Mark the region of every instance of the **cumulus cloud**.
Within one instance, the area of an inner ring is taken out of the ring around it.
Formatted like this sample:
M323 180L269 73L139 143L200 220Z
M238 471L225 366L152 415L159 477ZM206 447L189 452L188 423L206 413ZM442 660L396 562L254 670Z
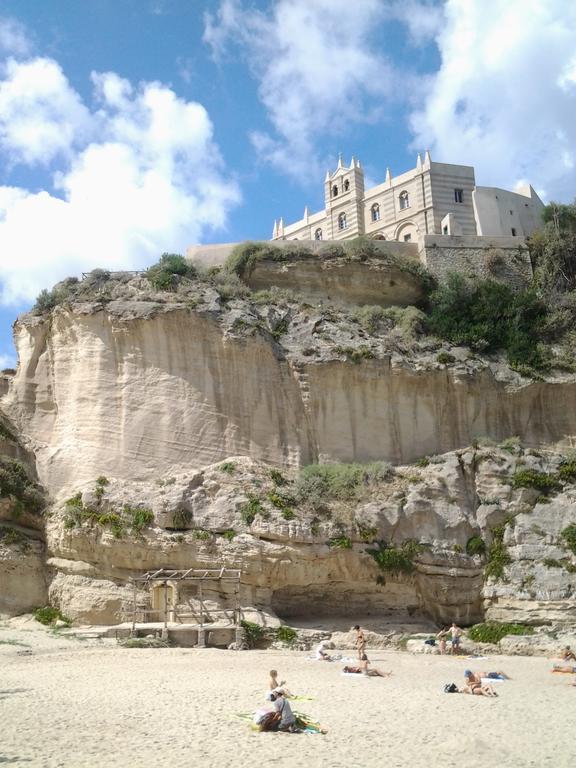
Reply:
M434 159L475 165L479 184L511 186L524 177L550 198L571 199L576 188L576 6L563 0L447 0L444 10L444 25L437 38L442 65L431 82L428 96L422 108L413 114L411 123L415 136L414 146L430 146Z
M97 267L129 270L150 264L164 251L182 251L187 244L201 240L208 231L225 226L228 211L239 202L240 194L235 181L226 175L208 114L201 104L182 100L169 88L157 83L133 84L113 73L93 73L94 102L87 106L73 89L58 64L50 59L35 59L23 61L8 60L0 78L0 160L29 168L48 163L51 183L39 191L5 185L0 187L0 303L13 304L32 300L41 289L66 276Z
M277 0L268 13L247 9L237 0L222 0L216 15L206 15L204 39L211 47L215 57L222 58L231 45L237 45L248 60L259 85L259 95L274 129L274 133L258 132L253 135L253 142L261 156L286 173L299 177L311 171L309 164L314 154L314 142L320 136L343 134L359 122L373 121L380 115L384 98L391 98L393 91L390 63L378 48L373 38L374 29L382 20L392 15L392 4L379 0L365 0L358 4L345 0Z

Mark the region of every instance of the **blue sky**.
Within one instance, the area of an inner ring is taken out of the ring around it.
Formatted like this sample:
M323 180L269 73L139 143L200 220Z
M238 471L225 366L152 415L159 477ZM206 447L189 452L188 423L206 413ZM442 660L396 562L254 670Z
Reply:
M2 0L0 7L0 368L14 363L10 326L17 313L28 309L41 288L94 267L133 268L149 266L163 251L182 252L188 244L270 237L273 220L281 215L287 223L301 217L305 203L314 211L322 207L322 183L326 169L334 166L339 152L362 159L368 183L381 181L388 165L394 175L413 166L417 150L430 149L434 160L475 165L477 183L510 187L529 180L545 199L572 200L576 194L576 7L561 0L279 0Z

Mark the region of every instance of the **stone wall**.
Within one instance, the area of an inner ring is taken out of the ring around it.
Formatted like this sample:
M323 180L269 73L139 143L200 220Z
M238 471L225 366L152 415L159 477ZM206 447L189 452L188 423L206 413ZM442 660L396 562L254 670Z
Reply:
M522 288L532 279L532 268L529 253L524 239L517 237L493 237L426 235L424 239L424 245L420 253L421 261L434 276L442 282L450 272L456 272L485 279L494 279L506 283L515 288Z

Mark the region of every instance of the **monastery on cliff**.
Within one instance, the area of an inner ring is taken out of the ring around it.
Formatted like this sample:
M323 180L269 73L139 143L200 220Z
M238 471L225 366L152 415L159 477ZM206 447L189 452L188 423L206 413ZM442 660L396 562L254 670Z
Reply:
M476 187L474 167L433 162L427 150L423 159L418 155L416 167L396 177L387 169L384 182L367 190L364 185L364 175L359 161L353 158L349 166L345 166L340 159L334 173L327 172L324 183L325 209L309 215L307 207L302 219L286 226L282 218L274 223L272 240L343 240L365 235L373 238L422 244L426 235L513 237L524 238L540 226L543 203L530 185L518 188L515 192L493 187Z

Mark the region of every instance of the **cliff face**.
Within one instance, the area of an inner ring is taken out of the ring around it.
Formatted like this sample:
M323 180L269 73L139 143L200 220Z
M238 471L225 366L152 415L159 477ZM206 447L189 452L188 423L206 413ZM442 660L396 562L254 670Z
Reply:
M287 622L321 616L376 615L399 621L411 616L469 624L488 618L532 624L576 622L576 558L561 533L576 521L573 484L567 484L561 492L547 499L531 488L514 488L510 481L519 470L541 471L557 465L561 458L517 450L512 453L492 447L446 454L425 467L385 468L377 480L366 477L342 499L330 497L330 491L292 482L290 474L280 475L242 456L195 473L134 483L110 480L106 485L90 484L77 496L55 507L47 528L51 598L66 614L83 621L102 623L129 619L132 593L126 582L130 575L167 566L175 568L229 567L242 569L241 603L246 617L272 622L278 617ZM176 610L199 615L198 596L173 583ZM234 608L231 596L218 590L203 594L207 608ZM148 525L135 530L135 509L147 510Z
M453 350L455 361L450 367L437 363L438 342L429 348L406 348L397 337L371 338L357 328L347 329L315 310L249 309L242 303L223 311L218 304L190 310L184 303L162 304L151 301L112 301L105 306L84 303L57 309L48 317L27 317L18 324L15 335L21 365L4 403L35 450L40 480L54 493L102 473L129 479L199 468L232 455L245 455L274 464L296 466L322 461L366 461L376 459L400 463L462 447L481 435L498 440L517 434L528 445L566 441L576 434L575 377L546 382L522 380L505 366L472 358L463 350Z
M570 444L576 434L576 381L572 375L536 381L522 378L496 357L489 359L408 332L418 315L380 316L378 327L367 328L365 318L332 307L312 306L265 292L252 300L230 298L229 289L195 285L172 294L154 294L141 278L129 279L99 297L69 302L44 315L22 317L14 329L20 366L0 404L20 439L5 441L4 457L25 462L54 500L47 517L17 516L13 501L0 487L0 527L16 531L0 541L0 574L7 585L0 610L16 613L49 600L76 620L103 623L126 619L131 597L128 578L150 568L241 567L244 615L269 620L346 613L426 617L469 624L486 617L532 623L575 622L576 564L561 532L576 524L574 487L569 477L547 495L513 481L517 472L526 469L541 475L559 472L562 454L536 450L551 443ZM384 461L396 465L373 482L368 478L348 495L313 500L297 483L298 468L311 463ZM477 437L501 441L515 434L523 446L478 448ZM175 591L174 601L193 615L198 608L194 595ZM216 591L205 596L208 606L230 607L230 596ZM403 567L389 568L386 550L398 550ZM503 558L497 576L485 570L495 552ZM485 552L467 551L473 538L482 540ZM271 466L286 475L282 484L272 478ZM432 457L416 466L408 464L423 456Z

